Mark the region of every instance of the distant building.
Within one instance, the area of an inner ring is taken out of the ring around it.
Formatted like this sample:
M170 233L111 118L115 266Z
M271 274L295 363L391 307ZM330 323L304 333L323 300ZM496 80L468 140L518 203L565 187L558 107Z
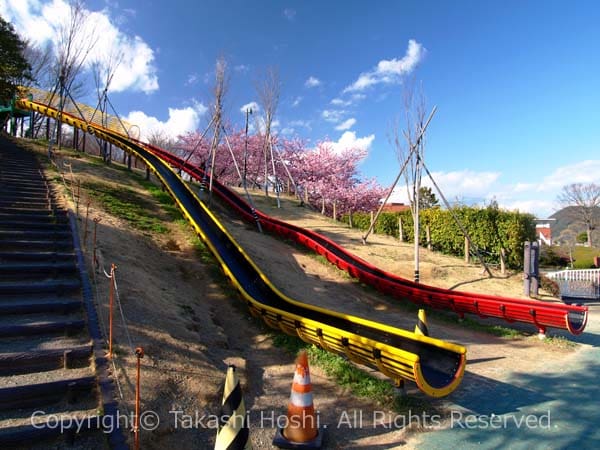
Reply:
M405 210L410 210L410 206L403 203L400 203L393 202L389 203L386 203L383 208L381 212L394 212L392 213L407 211Z
M539 240L540 245L544 244L549 246L553 245L552 236L552 231L551 227L552 223L556 221L556 219L552 218L543 219L539 219L535 218L536 226L536 235L538 242Z

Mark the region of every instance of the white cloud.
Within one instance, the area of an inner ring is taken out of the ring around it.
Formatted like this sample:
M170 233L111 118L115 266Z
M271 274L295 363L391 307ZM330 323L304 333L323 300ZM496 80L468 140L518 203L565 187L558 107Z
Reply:
M139 126L140 130L140 139L145 140L154 132L159 132L176 139L178 136L198 129L201 116L206 113L207 109L202 103L196 102L191 106L183 108L168 108L169 117L165 122L161 121L155 117L149 116L141 111L131 111L124 119L130 123Z
M258 128L259 132L263 135L266 131L266 123L264 117L260 116L257 116L255 121L256 125L251 127L251 131L253 131ZM281 124L279 120L273 120L271 123L271 132L275 132L279 129Z
M293 120L288 123L289 126L294 127L300 127L310 131L312 128L310 121L300 120Z
M332 105L345 107L351 105L352 102L349 100L343 100L339 98L333 98L330 103L332 104Z
M284 8L283 14L289 21L293 21L295 18L296 14L296 10L290 8L286 8L285 10Z
M305 87L310 88L317 87L321 85L322 84L320 80L317 78L313 76L310 76L305 82Z
M234 71L242 73L247 73L250 69L251 68L247 65L243 64L239 64L239 65L234 66Z
M354 118L350 118L348 119L337 126L336 125L335 129L341 131L350 129L356 123L356 119Z
M557 168L556 170L544 178L538 189L542 191L557 189L561 189L563 186L574 183L600 183L600 160L585 160L580 162Z
M490 172L486 171L478 172L466 169L461 171L441 172L432 172L433 178L448 201L452 202L457 199L461 200L466 199L476 199L480 201L491 198L490 192L494 185L498 180L501 174L498 172ZM395 188L389 201L393 202L408 203L408 198L405 184L400 182ZM432 188L435 194L439 196L436 189L430 178L424 175L422 181L422 185Z
M466 197L470 198L485 197L493 185L500 177L500 172L491 172L487 171L477 172L467 169L461 171L443 172L432 172L433 178L447 198ZM424 177L423 184L433 188L433 184L428 177Z
M188 86L196 84L198 82L199 78L197 73L194 73L189 75L187 81L186 79L185 85Z
M321 114L322 118L328 122L337 123L341 121L344 114L345 116L346 112L347 111L341 110L324 110Z
M303 99L303 97L299 96L295 98L292 103L292 107L296 107L300 104Z
M330 146L337 154L342 153L349 150L359 150L367 152L370 148L375 138L374 134L365 137L357 138L355 131L345 131L342 135L337 142L329 141L323 144Z
M251 110L253 114L254 114L260 111L260 108L257 102L253 101L241 106L240 111L241 113L246 114L246 112L249 108Z
M88 21L85 28L86 33L94 32L98 39L86 60L85 69L89 69L94 61L106 61L110 55L122 55L120 64L116 69L109 89L114 92L129 90L136 90L148 93L155 91L159 88L154 61L154 52L141 37L128 35L123 32L115 25L116 21L110 18L106 11L94 11L84 10L88 15ZM7 0L0 3L0 14L14 25L16 29L35 44L40 45L50 42L56 47L58 34L57 30L69 21L70 13L68 3L64 0L53 0L42 5L38 0Z
M452 203L457 199L469 203L475 203L481 206L493 199L497 201L500 207L505 209L531 213L539 217L547 217L560 208L556 200L561 188L565 185L578 182L585 183L600 183L600 160L586 160L559 167L536 180L534 173L526 182L502 183L500 172L467 170L448 172L435 172L431 174L447 199ZM390 201L409 203L404 183L396 187ZM438 194L429 178L423 177L423 185L431 187L439 198Z
M406 54L401 59L381 60L373 70L361 74L355 82L345 88L343 92L359 92L364 90L370 86L382 83L388 84L399 82L403 76L412 72L423 58L426 52L425 48L419 43L412 39L408 43Z

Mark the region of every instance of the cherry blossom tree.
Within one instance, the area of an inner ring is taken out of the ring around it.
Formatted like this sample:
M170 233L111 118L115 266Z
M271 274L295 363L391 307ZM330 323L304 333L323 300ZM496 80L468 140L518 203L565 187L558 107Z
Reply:
M308 148L304 142L298 139L286 139L280 136L272 136L274 152L275 177L281 184L281 189L287 184L290 188L290 192L326 214L331 215L335 206L337 214L355 211L369 211L375 209L385 193L385 189L373 179L364 179L357 168L366 155L366 150L350 148L338 152L327 142L319 143L315 148ZM248 188L263 189L265 181L264 176L264 135L260 133L248 136L247 153L244 130L227 127L227 140L222 140L216 151L215 178L226 185L241 186L242 182L233 162L232 154L240 167L246 157ZM179 156L202 168L207 166L211 143L198 132L192 132L180 137L174 151Z

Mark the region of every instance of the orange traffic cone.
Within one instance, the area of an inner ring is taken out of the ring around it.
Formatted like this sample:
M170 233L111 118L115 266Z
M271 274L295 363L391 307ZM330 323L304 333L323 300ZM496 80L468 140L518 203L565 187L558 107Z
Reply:
M285 449L320 449L322 445L323 435L323 429L319 428L314 408L307 353L304 350L300 352L296 361L296 368L293 381L288 409L286 425L284 429L278 428L277 432L273 441L273 445Z

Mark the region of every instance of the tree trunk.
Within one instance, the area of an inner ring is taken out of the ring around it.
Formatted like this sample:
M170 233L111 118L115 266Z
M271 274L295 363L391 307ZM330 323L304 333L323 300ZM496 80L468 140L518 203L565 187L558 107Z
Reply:
M469 254L470 256L470 246L469 241L467 237L465 237L464 240L465 241L464 248L464 257L465 263L469 263L470 259Z

